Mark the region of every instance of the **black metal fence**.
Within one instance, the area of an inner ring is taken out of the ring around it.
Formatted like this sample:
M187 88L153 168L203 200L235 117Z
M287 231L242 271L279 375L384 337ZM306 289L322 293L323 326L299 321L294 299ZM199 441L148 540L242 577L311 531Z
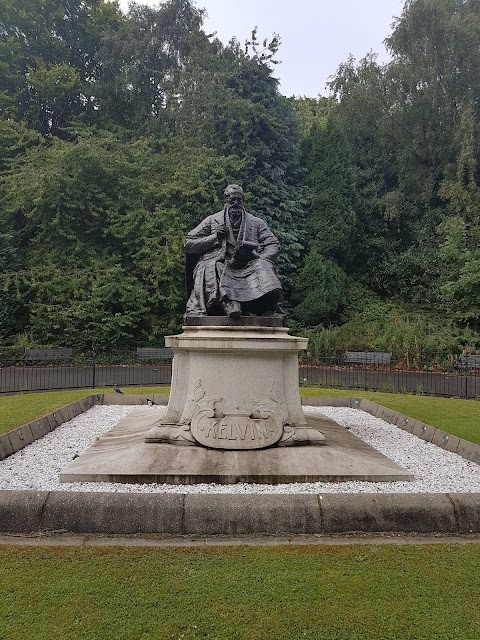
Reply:
M421 357L410 363L392 358L387 364L382 357L376 363L375 358L358 362L348 362L343 353L335 356L324 356L301 358L299 364L299 376L300 386L317 386L355 390L365 390L408 393L423 395L469 398L480 398L480 367L464 366L461 357L444 360L434 357L424 361Z
M124 386L138 385L145 386L171 384L171 357L145 357L134 349L100 354L74 354L71 359L50 362L45 360L27 360L23 357L14 359L0 358L0 393L10 393L26 391L37 391L65 389L106 387L115 385Z
M414 364L392 359L388 362L383 358L352 362L343 353L332 356L302 357L299 362L299 383L304 386L318 386L351 390L369 390L403 392L422 395L449 396L465 398L480 398L480 366L465 366L460 358L440 365L438 359L432 358L427 361L417 359ZM9 393L66 389L107 387L116 385L123 386L148 386L170 384L171 380L172 362L170 357L147 357L139 350L132 349L101 354L73 354L69 360L41 361L27 360L23 357L0 357L0 393Z

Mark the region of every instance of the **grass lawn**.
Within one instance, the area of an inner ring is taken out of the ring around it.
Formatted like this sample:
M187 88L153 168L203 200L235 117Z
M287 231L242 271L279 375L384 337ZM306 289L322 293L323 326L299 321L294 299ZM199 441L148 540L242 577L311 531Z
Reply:
M181 548L72 548L0 547L0 639L5 640L104 640L160 640L164 639L255 640L478 640L480 633L480 544L463 545L379 546L358 545L329 547L227 547L203 549Z
M301 396L312 396L341 397L348 396L361 397L409 416L474 443L480 444L480 402L475 400L466 400L462 399L379 392L372 392L357 390L348 390L328 389L316 387L300 388Z
M299 390L302 396L350 396L363 397L470 441L480 444L480 402L473 400L423 396L414 395L312 387L303 387ZM20 394L9 396L0 396L0 434L33 420L69 403L94 393L113 393L111 388L93 390L89 389ZM125 387L124 391L132 393L169 393L169 387Z
M22 393L14 395L0 395L0 435L30 421L43 416L61 407L80 399L96 393L113 393L113 388L105 388L43 392L39 393ZM127 392L134 393L146 394L159 393L169 393L170 387L129 387Z

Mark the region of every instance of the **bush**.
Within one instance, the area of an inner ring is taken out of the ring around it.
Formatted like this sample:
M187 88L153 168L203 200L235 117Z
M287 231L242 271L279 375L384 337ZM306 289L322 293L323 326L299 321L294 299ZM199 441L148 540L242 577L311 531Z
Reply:
M391 352L393 356L407 367L421 367L423 362L448 370L452 368L455 360L460 353L474 353L480 350L480 335L469 328L461 328L438 317L419 312L411 314L391 303L382 302L377 300L368 305L340 326L329 326L319 325L315 328L299 330L301 334L309 338L309 352L314 356L323 355L330 356L347 351L380 351Z

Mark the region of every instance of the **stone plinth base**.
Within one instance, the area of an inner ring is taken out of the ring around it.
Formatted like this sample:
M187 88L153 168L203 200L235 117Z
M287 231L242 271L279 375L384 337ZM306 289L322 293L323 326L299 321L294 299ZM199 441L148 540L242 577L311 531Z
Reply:
M139 409L126 418L60 473L60 482L97 482L185 484L208 483L230 484L237 483L259 483L272 484L315 481L336 482L352 480L377 482L414 480L411 474L353 435L346 429L321 414L306 414L308 427L325 432L329 445L324 447L301 446L289 448L275 447L253 451L220 451L203 447L177 446L170 444L150 444L145 442L145 436L157 419L155 409Z
M242 316L239 318L232 318L225 316L209 316L201 315L199 316L186 316L184 320L185 326L219 326L242 327L253 327L257 326L266 327L284 327L284 317L274 317Z
M324 444L325 440L321 433L308 427L302 411L298 383L298 352L307 348L307 339L288 335L288 328L269 326L234 326L230 323L221 325L213 317L213 324L205 326L185 326L182 335L166 337L166 345L174 351L171 393L165 418L145 436L148 443L168 443L176 445L202 445L209 448L227 450L246 450L261 449L277 445Z

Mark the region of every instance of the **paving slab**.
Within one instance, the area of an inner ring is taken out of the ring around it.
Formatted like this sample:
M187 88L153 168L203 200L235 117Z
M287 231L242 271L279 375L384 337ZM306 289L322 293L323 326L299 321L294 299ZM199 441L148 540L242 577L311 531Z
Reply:
M332 534L357 531L368 532L390 532L394 531L407 532L438 533L458 532L458 525L457 518L453 504L447 495L443 494L324 494L321 498L322 514L325 533ZM478 496L476 502L472 500L471 506L473 511L475 503L478 509ZM470 530L475 531L473 523Z
M371 401L364 398L362 398L358 407L359 409L371 414L373 416L375 416L377 411L378 411L379 405Z
M436 429L431 442L437 446L447 451L451 452L456 453L461 439L454 435L445 432L438 429Z
M10 440L13 451L18 451L34 441L34 437L29 423L12 431L8 432L8 436Z
M147 494L96 492L50 492L42 516L42 530L47 531L61 531L81 533L120 533L128 534L161 532L168 533L176 533L182 529L183 494Z
M414 426L415 420L404 414L397 413L395 421L391 424L395 424L398 427L407 432L412 433Z
M25 533L31 532L37 530L41 524L41 518L48 495L46 491L12 490L8 491L0 491L0 530L4 533L8 532Z
M299 534L277 535L262 534L229 536L225 535L212 536L204 535L179 535L171 536L162 534L148 535L62 534L48 534L44 533L25 535L20 534L0 535L0 546L78 547L174 547L185 548L239 546L344 546L361 545L366 546L393 545L398 546L427 545L451 545L480 544L479 534L459 535L436 535L400 534L395 532L374 535L358 533L332 536L320 534Z
M211 535L222 534L231 535L276 533L285 532L300 534L321 532L322 522L321 512L317 494L262 494L236 495L234 501L229 494L185 494L185 500L183 524L186 532L190 534L200 534Z
M58 424L56 417L56 413L52 412L46 416L49 426L49 431L53 431L57 428Z
M417 420L415 420L411 433L416 436L428 442L432 442L436 431L436 428Z
M36 420L29 423L34 439L37 440L41 438L50 431L50 426L48 418L44 417Z
M460 533L471 533L480 531L480 503L478 494L466 494L452 493L447 495L452 502L458 522L458 529Z
M354 480L378 482L414 480L413 475L352 434L345 428L319 413L305 412L308 425L321 431L326 436L327 446L275 447L253 451L226 451L209 449L199 446L180 446L168 444L144 443L145 435L158 419L151 410L139 409L120 422L87 451L60 472L60 482L105 482L191 484L212 482L226 484L243 482L269 484L324 481L337 482Z
M466 459L480 465L480 446L478 445L462 439L460 439L456 453Z
M4 434L0 435L0 460L1 460L11 455L15 452L13 448L12 444L8 435L8 432Z

